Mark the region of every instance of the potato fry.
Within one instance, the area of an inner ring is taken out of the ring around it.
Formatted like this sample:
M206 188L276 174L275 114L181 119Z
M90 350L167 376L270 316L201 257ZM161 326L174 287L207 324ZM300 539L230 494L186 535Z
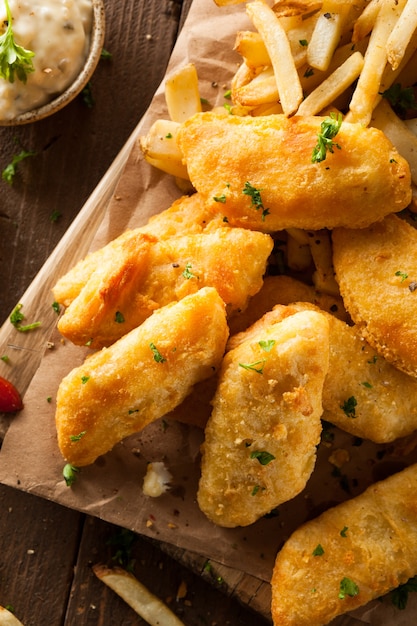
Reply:
M326 0L323 4L321 11L310 40L307 52L307 58L309 65L317 69L326 70L329 65L334 52L339 42L345 23L348 13L349 5L340 3L336 5L332 0Z
M180 123L169 120L159 119L152 125L146 136L140 138L140 146L145 158L149 163L157 168L170 174L181 178L188 179L187 169L182 162L182 156L175 139L177 131Z
M417 137L395 113L386 99L382 99L374 111L371 122L371 125L382 130L395 146L399 152L408 162L410 166L412 181L417 185Z
M93 571L97 578L105 584L124 600L131 608L151 626L184 626L184 623L156 596L152 593L133 575L119 567L109 568L100 564L93 566Z
M352 43L356 43L364 39L372 30L375 24L378 13L382 4L383 0L371 0L364 9L355 22L353 29L352 39Z
M362 54L359 51L355 52L338 68L313 91L305 99L301 104L297 112L298 115L316 115L329 105L347 89L358 77L363 67L364 61Z
M271 65L271 61L267 50L260 34L252 31L242 31L237 34L234 50L243 57L247 66L255 68Z
M290 44L286 33L279 20L275 15L273 10L259 0L255 0L247 5L246 9L249 16L260 34L261 34L271 59L280 100L283 108L284 113L288 116L294 113L297 109L302 100L303 96L301 85L295 64L291 52Z
M202 110L197 71L194 64L189 63L167 78L165 85L165 97L170 118L173 121L181 123L196 113Z
M333 266L332 249L329 230L323 229L319 231L309 232L309 242L311 254L316 270L313 275L313 283L317 291L334 296L339 296L340 294L338 285L335 279L335 275Z
M268 66L248 83L236 89L232 85L232 94L234 101L243 106L255 106L263 104L269 104L278 102L279 98L276 81L273 68Z
M19 621L15 616L15 615L5 608L1 606L0 607L0 626L23 626L22 622Z
M369 124L376 99L380 90L380 84L383 73L387 63L387 57L386 42L399 16L405 0L401 0L397 4L396 0L386 0L379 11L364 59L364 65L355 90L351 100L349 113L346 119L350 122L359 122L366 126Z
M387 40L387 49L388 61L391 65L393 69L396 69L404 55L406 49L417 26L417 0L407 0L405 7Z

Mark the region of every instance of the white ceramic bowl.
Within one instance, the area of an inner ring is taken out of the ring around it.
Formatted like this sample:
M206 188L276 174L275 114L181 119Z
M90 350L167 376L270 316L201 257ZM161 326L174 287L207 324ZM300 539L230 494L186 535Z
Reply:
M105 13L103 0L92 0L93 17L90 47L84 66L74 82L63 92L45 104L39 107L21 114L12 119L6 120L0 120L0 126L13 126L25 124L37 121L45 118L55 113L60 110L72 101L86 86L95 70L100 58L103 46L105 31Z

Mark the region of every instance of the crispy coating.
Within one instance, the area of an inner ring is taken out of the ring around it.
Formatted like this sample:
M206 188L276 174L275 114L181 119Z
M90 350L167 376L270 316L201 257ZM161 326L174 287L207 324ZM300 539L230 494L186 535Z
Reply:
M315 287L287 275L265 276L262 287L257 294L251 298L245 310L232 316L229 321L229 326L231 335L245 330L278 304L287 305L294 302L309 302L347 322L349 317L345 310L341 297L335 296L320 292Z
M107 263L111 259L121 242L127 239L131 239L137 235L140 240L140 234L147 234L158 239L166 239L173 236L197 233L201 233L207 228L214 229L220 225L224 227L225 223L214 215L205 205L203 198L196 193L191 196L184 196L178 199L167 209L151 217L146 225L135 229L126 231L117 238L111 241L106 245L90 253L59 279L53 288L54 300L67 307L76 298L91 276L101 265Z
M333 228L339 226L362 228L406 207L411 201L411 179L409 165L380 130L356 124L343 122L335 140L339 146L320 163L312 163L312 155L323 118L276 115L253 117L226 116L208 112L197 114L184 123L179 131L178 140L192 183L216 213L220 210L227 216L230 224L270 232L296 227L307 229ZM261 207L257 198L243 193L247 182L261 194Z
M274 626L321 626L328 623L335 617L364 605L402 584L417 573L417 502L415 495L417 484L417 465L413 465L399 473L368 488L363 494L330 509L319 517L306 523L293 533L277 556L271 582L272 588L272 614ZM352 595L342 593L345 586Z
M77 345L87 345L96 348L109 345L134 328L138 326L158 308L207 286L215 287L227 306L228 313L245 308L249 298L261 288L268 258L273 246L272 237L255 231L227 228L160 240L149 235L132 231L130 237L119 238L118 245L112 246L112 253L91 276L79 294L68 307L58 323L59 332Z
M417 380L398 369L383 358L364 340L356 327L352 327L308 302L299 302L284 306L277 305L247 331L230 336L227 346L227 350L233 349L253 335L259 334L261 328L279 321L302 310L318 310L327 317L329 325L329 370L323 385L323 413L322 418L355 436L371 440L377 443L387 443L408 435L417 430Z
M169 412L186 397L194 384L211 376L221 361L228 335L224 303L214 288L208 287L175 303L159 309L138 328L133 330L111 346L93 354L80 366L71 371L61 382L57 396L56 425L60 450L64 458L74 466L90 465L99 456L106 453L125 437L141 430L148 424Z
M264 328L225 356L219 377L219 383L213 402L213 410L205 430L205 440L202 450L202 463L197 502L205 515L217 525L226 527L245 526L251 524L280 504L296 496L305 486L315 465L316 449L321 434L322 388L328 365L328 323L324 316L314 311L304 311Z
M346 308L363 335L370 345L398 368L411 375L417 376L417 327L415 322L417 315L417 231L404 220L395 215L389 215L381 222L363 230L337 229L333 232L333 258L336 276Z

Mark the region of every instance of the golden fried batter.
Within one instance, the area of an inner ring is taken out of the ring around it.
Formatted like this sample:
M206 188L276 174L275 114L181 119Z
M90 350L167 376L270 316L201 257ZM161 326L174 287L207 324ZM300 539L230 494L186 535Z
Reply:
M96 458L110 450L118 442L129 435L139 431L148 424L169 412L186 397L194 384L212 375L221 362L228 334L224 303L214 288L207 287L177 303L159 309L138 328L133 330L111 346L93 354L80 366L70 372L61 382L57 397L56 424L59 446L62 454L72 465L81 466L93 463Z
M132 231L130 237L119 238L118 245L112 246L112 254L102 261L101 265L91 276L79 294L68 307L58 324L59 331L75 344L99 347L109 345L127 332L141 324L156 309L196 291L205 285L215 287L227 306L227 312L244 309L249 298L261 288L267 261L273 245L271 237L263 233L225 227L206 232L159 240L149 235Z
M411 200L411 179L409 165L380 130L344 121L334 140L339 146L320 163L312 163L312 156L323 117L286 117L282 115L270 115L262 117L224 115L207 112L197 114L184 123L179 131L178 140L192 183L216 213L220 210L228 219L231 225L271 232L293 227L308 229L332 228L338 226L361 228L381 219L388 214L405 208Z
M213 411L206 427L203 448L201 475L198 492L198 503L205 515L219 526L232 527L249 525L282 503L296 496L305 486L315 465L316 449L321 434L322 388L328 365L328 323L324 316L314 311L304 311L291 316L278 323L265 328L225 356L219 378L219 384L213 402Z
M395 215L389 215L381 222L363 230L337 229L333 232L333 258L336 275L345 306L364 337L376 350L397 367L410 375L417 376L417 231L404 220Z
M248 339L261 333L262 329L279 322L288 316L304 310L317 310L327 317L329 325L329 370L323 385L323 413L322 418L355 436L371 440L377 443L387 443L408 435L417 430L417 380L396 368L376 352L361 336L357 328L349 325L310 303L298 302L287 306L277 305L245 332L230 336L226 349L231 351Z
M306 523L293 533L277 556L272 578L272 618L275 626L321 626L328 623L335 617L364 605L402 584L417 573L417 501L415 497L417 485L417 464L391 477L372 486L359 496L332 508L316 519Z
M166 239L173 236L200 233L207 228L213 229L219 226L225 227L225 222L216 217L205 205L203 198L196 193L191 196L184 196L178 199L167 209L151 217L146 225L135 229L126 231L103 247L89 254L58 280L53 289L54 300L67 307L80 292L94 272L111 259L119 245L126 239L130 240L137 236L140 241L141 234L147 234L160 239Z

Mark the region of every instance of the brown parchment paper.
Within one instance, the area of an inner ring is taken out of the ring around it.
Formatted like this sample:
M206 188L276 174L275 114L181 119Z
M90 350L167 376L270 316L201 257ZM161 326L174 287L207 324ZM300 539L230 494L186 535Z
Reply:
M62 475L64 463L57 446L54 419L56 390L63 376L83 361L89 350L62 341L56 330L50 341L54 347L46 350L43 360L25 396L25 408L13 420L4 440L0 455L0 482L12 486L205 556L265 581L269 581L276 553L289 534L304 521L315 516L330 506L362 492L365 487L417 460L412 440L384 446L359 441L335 428L330 429L335 440L320 444L316 468L304 492L273 514L244 529L221 529L210 523L198 509L196 497L199 476L200 448L204 435L201 430L166 419L157 422L119 444L109 453L90 466L82 469L72 489L67 487ZM174 50L167 73L188 62L195 62L200 80L201 95L212 105L225 103L224 94L240 60L233 49L236 30L251 28L242 5L220 8L211 0L194 0L187 21ZM168 207L181 193L170 177L147 166L136 144L132 151L92 247L98 248L128 228L145 223L151 215ZM406 611L394 610L388 600L374 603L352 616L352 624L363 623L386 626L415 624L417 601L411 597ZM148 462L163 460L173 476L172 488L160 498L144 497L142 484ZM167 116L162 84L138 129L138 136L143 135L155 119ZM340 448L349 451L349 460L339 469L332 461L333 453Z

